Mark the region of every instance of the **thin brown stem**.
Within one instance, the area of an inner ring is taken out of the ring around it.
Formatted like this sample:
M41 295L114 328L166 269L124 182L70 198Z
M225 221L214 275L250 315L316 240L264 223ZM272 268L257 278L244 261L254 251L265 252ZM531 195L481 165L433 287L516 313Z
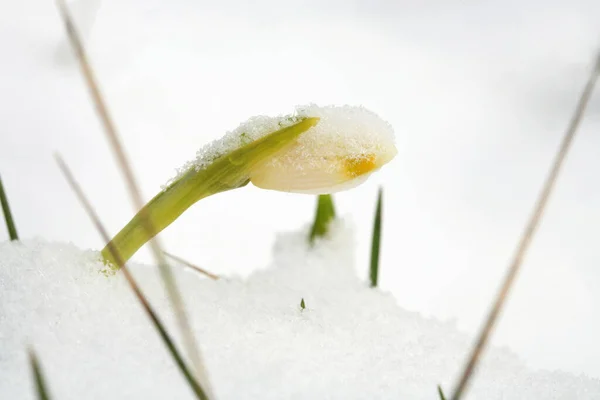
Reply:
M150 237L154 237L155 230L143 208L144 204L140 191L120 140L114 123L108 111L83 45L67 8L64 0L57 0L58 6L67 31L68 36L77 58L105 132L110 143L126 182L135 208L141 211L140 217L145 229ZM183 300L177 286L170 267L165 259L158 238L149 240L150 247L159 267L164 284L175 312L176 319L183 338L184 344L192 361L195 371L206 390L211 393L208 375L204 368L201 355L186 314ZM107 243L111 241L109 237Z
M177 350L174 342L165 329L163 324L140 289L120 255L114 246L111 246L112 255L119 265L120 269L146 313L152 321L163 341L174 358L178 366L192 388L198 399L203 400L209 400L201 386L196 380L190 370ZM67 181L103 239L108 241L109 237L108 233L91 204L85 195L66 164L60 156L56 153L55 157L58 164Z
M600 54L598 54L593 70L583 91L569 125L537 201L532 214L519 241L506 275L495 301L480 332L478 337L452 396L451 400L459 400L463 394L471 377L474 373L476 366L493 330L528 249L533 239L544 213L549 198L556 183L559 174L585 112L600 71Z
M206 276L214 280L217 280L221 278L219 276L209 272L203 268L199 267L192 263L188 261L165 251L164 254L169 257L175 261L180 263Z

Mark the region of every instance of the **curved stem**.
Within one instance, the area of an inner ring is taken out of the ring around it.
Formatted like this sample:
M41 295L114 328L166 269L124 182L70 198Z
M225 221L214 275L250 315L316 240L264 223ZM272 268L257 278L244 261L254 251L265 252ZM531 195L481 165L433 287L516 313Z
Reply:
M200 174L194 174L195 171L190 171L182 178L150 200L111 241L118 250L121 258L128 260L140 247L173 222L192 205L199 200L213 194L233 188L211 188L208 181L198 180ZM109 250L109 244L102 251L103 258L114 265L118 265ZM148 232L142 221L144 217L149 219L154 232Z
M277 153L292 145L297 137L318 123L319 118L306 118L295 124L275 132L218 158L210 165L204 169L198 171L193 167L184 175L150 200L106 246L101 253L105 261L113 266L118 265L110 249L112 245L124 263L135 254L145 243L172 223L192 205L203 198L222 192L242 187L248 184L252 168L258 164L267 161ZM150 224L143 224L143 218L147 218ZM152 230L148 230L148 226L152 226Z

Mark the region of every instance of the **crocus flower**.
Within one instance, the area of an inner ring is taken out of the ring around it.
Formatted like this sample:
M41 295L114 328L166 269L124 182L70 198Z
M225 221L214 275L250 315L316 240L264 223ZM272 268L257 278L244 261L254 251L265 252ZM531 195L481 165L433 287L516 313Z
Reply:
M355 187L362 183L374 172L393 159L397 153L392 127L375 114L362 107L319 107L312 105L298 109L298 116L320 118L319 123L298 138L289 148L262 162L250 171L250 182L260 188L289 192L315 194L329 194Z
M200 149L195 160L186 164L180 171L111 241L122 260L127 261L140 247L174 221L188 208L199 200L217 193L242 187L250 182L260 188L297 193L328 194L354 187L366 180L370 174L394 158L397 152L394 143L393 132L390 125L371 112L361 107L320 107L310 105L297 108L295 115L280 117L253 117L220 139ZM108 264L117 265L108 244L103 250L102 255ZM141 218L148 218L152 231L147 231L148 224L143 224Z

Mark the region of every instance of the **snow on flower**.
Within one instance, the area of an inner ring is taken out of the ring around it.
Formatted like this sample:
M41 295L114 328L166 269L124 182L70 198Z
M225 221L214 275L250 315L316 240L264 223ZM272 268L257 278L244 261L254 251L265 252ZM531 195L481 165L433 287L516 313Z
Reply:
M393 130L390 125L366 108L346 106L340 107L333 106L325 107L311 106L299 107L297 111L299 117L319 117L319 123L298 138L294 145L272 158L262 163L251 171L250 180L257 187L281 191L314 194L332 193L352 188L364 182L371 174L393 159L398 152L394 144Z
M186 164L180 169L177 177L170 182L175 181L191 168L198 170L206 168L217 159L282 128L288 127L305 118L319 118L319 122L296 139L294 143L274 156L265 159L253 166L249 173L250 182L259 188L289 192L313 194L327 194L349 189L361 184L375 171L392 160L397 153L394 141L394 134L391 125L372 112L363 107L351 106L330 106L322 107L312 104L296 107L295 114L275 117L257 116L251 118L219 139L207 144L198 151L196 159Z

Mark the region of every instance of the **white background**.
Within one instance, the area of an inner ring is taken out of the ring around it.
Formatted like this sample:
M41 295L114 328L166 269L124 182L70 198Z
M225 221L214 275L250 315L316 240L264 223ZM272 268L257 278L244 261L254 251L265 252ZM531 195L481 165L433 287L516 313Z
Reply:
M81 0L72 3L100 82L147 200L202 146L253 115L290 113L297 104L362 104L387 120L395 127L399 155L360 188L334 196L339 214L349 216L356 225L357 273L366 278L372 219L378 185L385 186L381 287L394 293L402 307L444 319L456 318L461 329L474 333L490 304L571 114L600 44L600 2L588 1L277 1L123 0L117 1ZM104 246L62 177L51 155L58 150L66 159L112 233L116 233L132 216L132 207L69 47L53 0L0 1L0 169L21 237L73 242L84 249ZM597 90L542 225L494 339L496 343L508 345L533 366L587 373L600 379L600 294L600 94ZM200 201L161 234L168 250L219 274L246 274L268 265L275 234L309 224L314 212L315 197L265 191L249 187ZM134 258L151 261L143 250ZM0 228L0 241L8 238Z

